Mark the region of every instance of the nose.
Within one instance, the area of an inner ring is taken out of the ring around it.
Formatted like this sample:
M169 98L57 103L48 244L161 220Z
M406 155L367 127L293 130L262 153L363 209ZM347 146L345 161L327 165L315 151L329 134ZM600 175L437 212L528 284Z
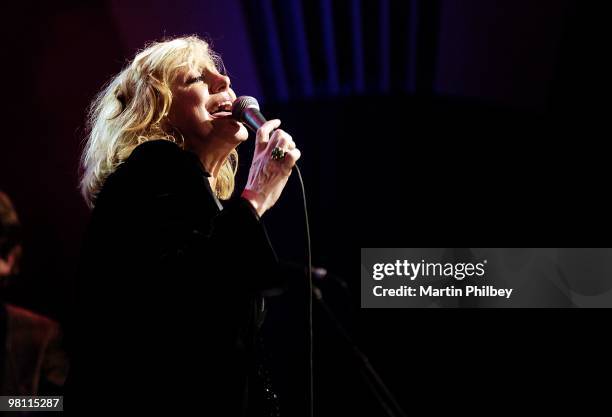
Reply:
M228 76L217 73L214 73L212 82L213 92L214 93L219 93L228 90L230 85L230 80Z

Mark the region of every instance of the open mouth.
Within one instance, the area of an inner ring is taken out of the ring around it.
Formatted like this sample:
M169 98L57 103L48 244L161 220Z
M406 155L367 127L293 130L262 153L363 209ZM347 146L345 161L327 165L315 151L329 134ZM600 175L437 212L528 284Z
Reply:
M207 109L213 118L230 117L232 116L232 103L229 101L223 101L225 102L216 103L211 109Z

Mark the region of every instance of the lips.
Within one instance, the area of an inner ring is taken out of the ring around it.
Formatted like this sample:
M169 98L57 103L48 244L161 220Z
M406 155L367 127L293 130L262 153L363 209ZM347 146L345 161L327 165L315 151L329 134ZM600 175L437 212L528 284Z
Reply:
M210 101L206 106L207 111L212 117L217 118L231 116L232 105L232 101L228 99L227 95L223 95L219 97Z
M223 118L232 117L232 113L227 111L218 111L216 112L211 114L211 117L214 118Z

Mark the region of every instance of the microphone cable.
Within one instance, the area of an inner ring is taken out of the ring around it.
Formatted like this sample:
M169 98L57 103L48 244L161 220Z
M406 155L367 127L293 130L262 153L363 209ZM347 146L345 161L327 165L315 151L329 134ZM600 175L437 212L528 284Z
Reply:
M309 416L313 417L314 413L314 390L313 377L314 373L313 358L313 296L312 261L311 240L305 188L303 178L300 170L296 162L294 166L299 178L302 193L304 214L306 231L307 261L308 267L307 272L308 288L307 311L307 337L308 375L309 379L308 390ZM246 96L241 96L236 99L232 105L232 117L236 120L243 123L255 133L266 121L265 117L261 114L258 102L254 97Z
M307 337L308 359L308 373L309 383L308 390L309 416L313 417L314 407L314 390L313 377L314 373L313 358L313 290L312 267L312 258L311 241L307 203L305 188L303 178L300 170L296 162L294 166L298 176L302 193L305 224L306 231L307 267L308 294L307 309L308 330Z

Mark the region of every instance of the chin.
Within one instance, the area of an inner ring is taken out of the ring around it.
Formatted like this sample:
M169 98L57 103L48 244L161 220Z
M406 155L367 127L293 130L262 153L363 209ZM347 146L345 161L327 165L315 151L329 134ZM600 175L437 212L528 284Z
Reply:
M240 123L241 127L237 133L236 136L236 138L242 142L247 140L249 136L249 133L247 129L244 125L241 124Z
M234 138L240 142L243 142L247 140L249 136L249 133L247 129L242 123L236 122L234 122L238 125L238 129L234 132Z
M246 141L249 137L249 133L247 129L243 124L238 122L234 120L228 120L228 123L224 123L223 127L219 133L219 136L229 139L229 140L238 144Z

